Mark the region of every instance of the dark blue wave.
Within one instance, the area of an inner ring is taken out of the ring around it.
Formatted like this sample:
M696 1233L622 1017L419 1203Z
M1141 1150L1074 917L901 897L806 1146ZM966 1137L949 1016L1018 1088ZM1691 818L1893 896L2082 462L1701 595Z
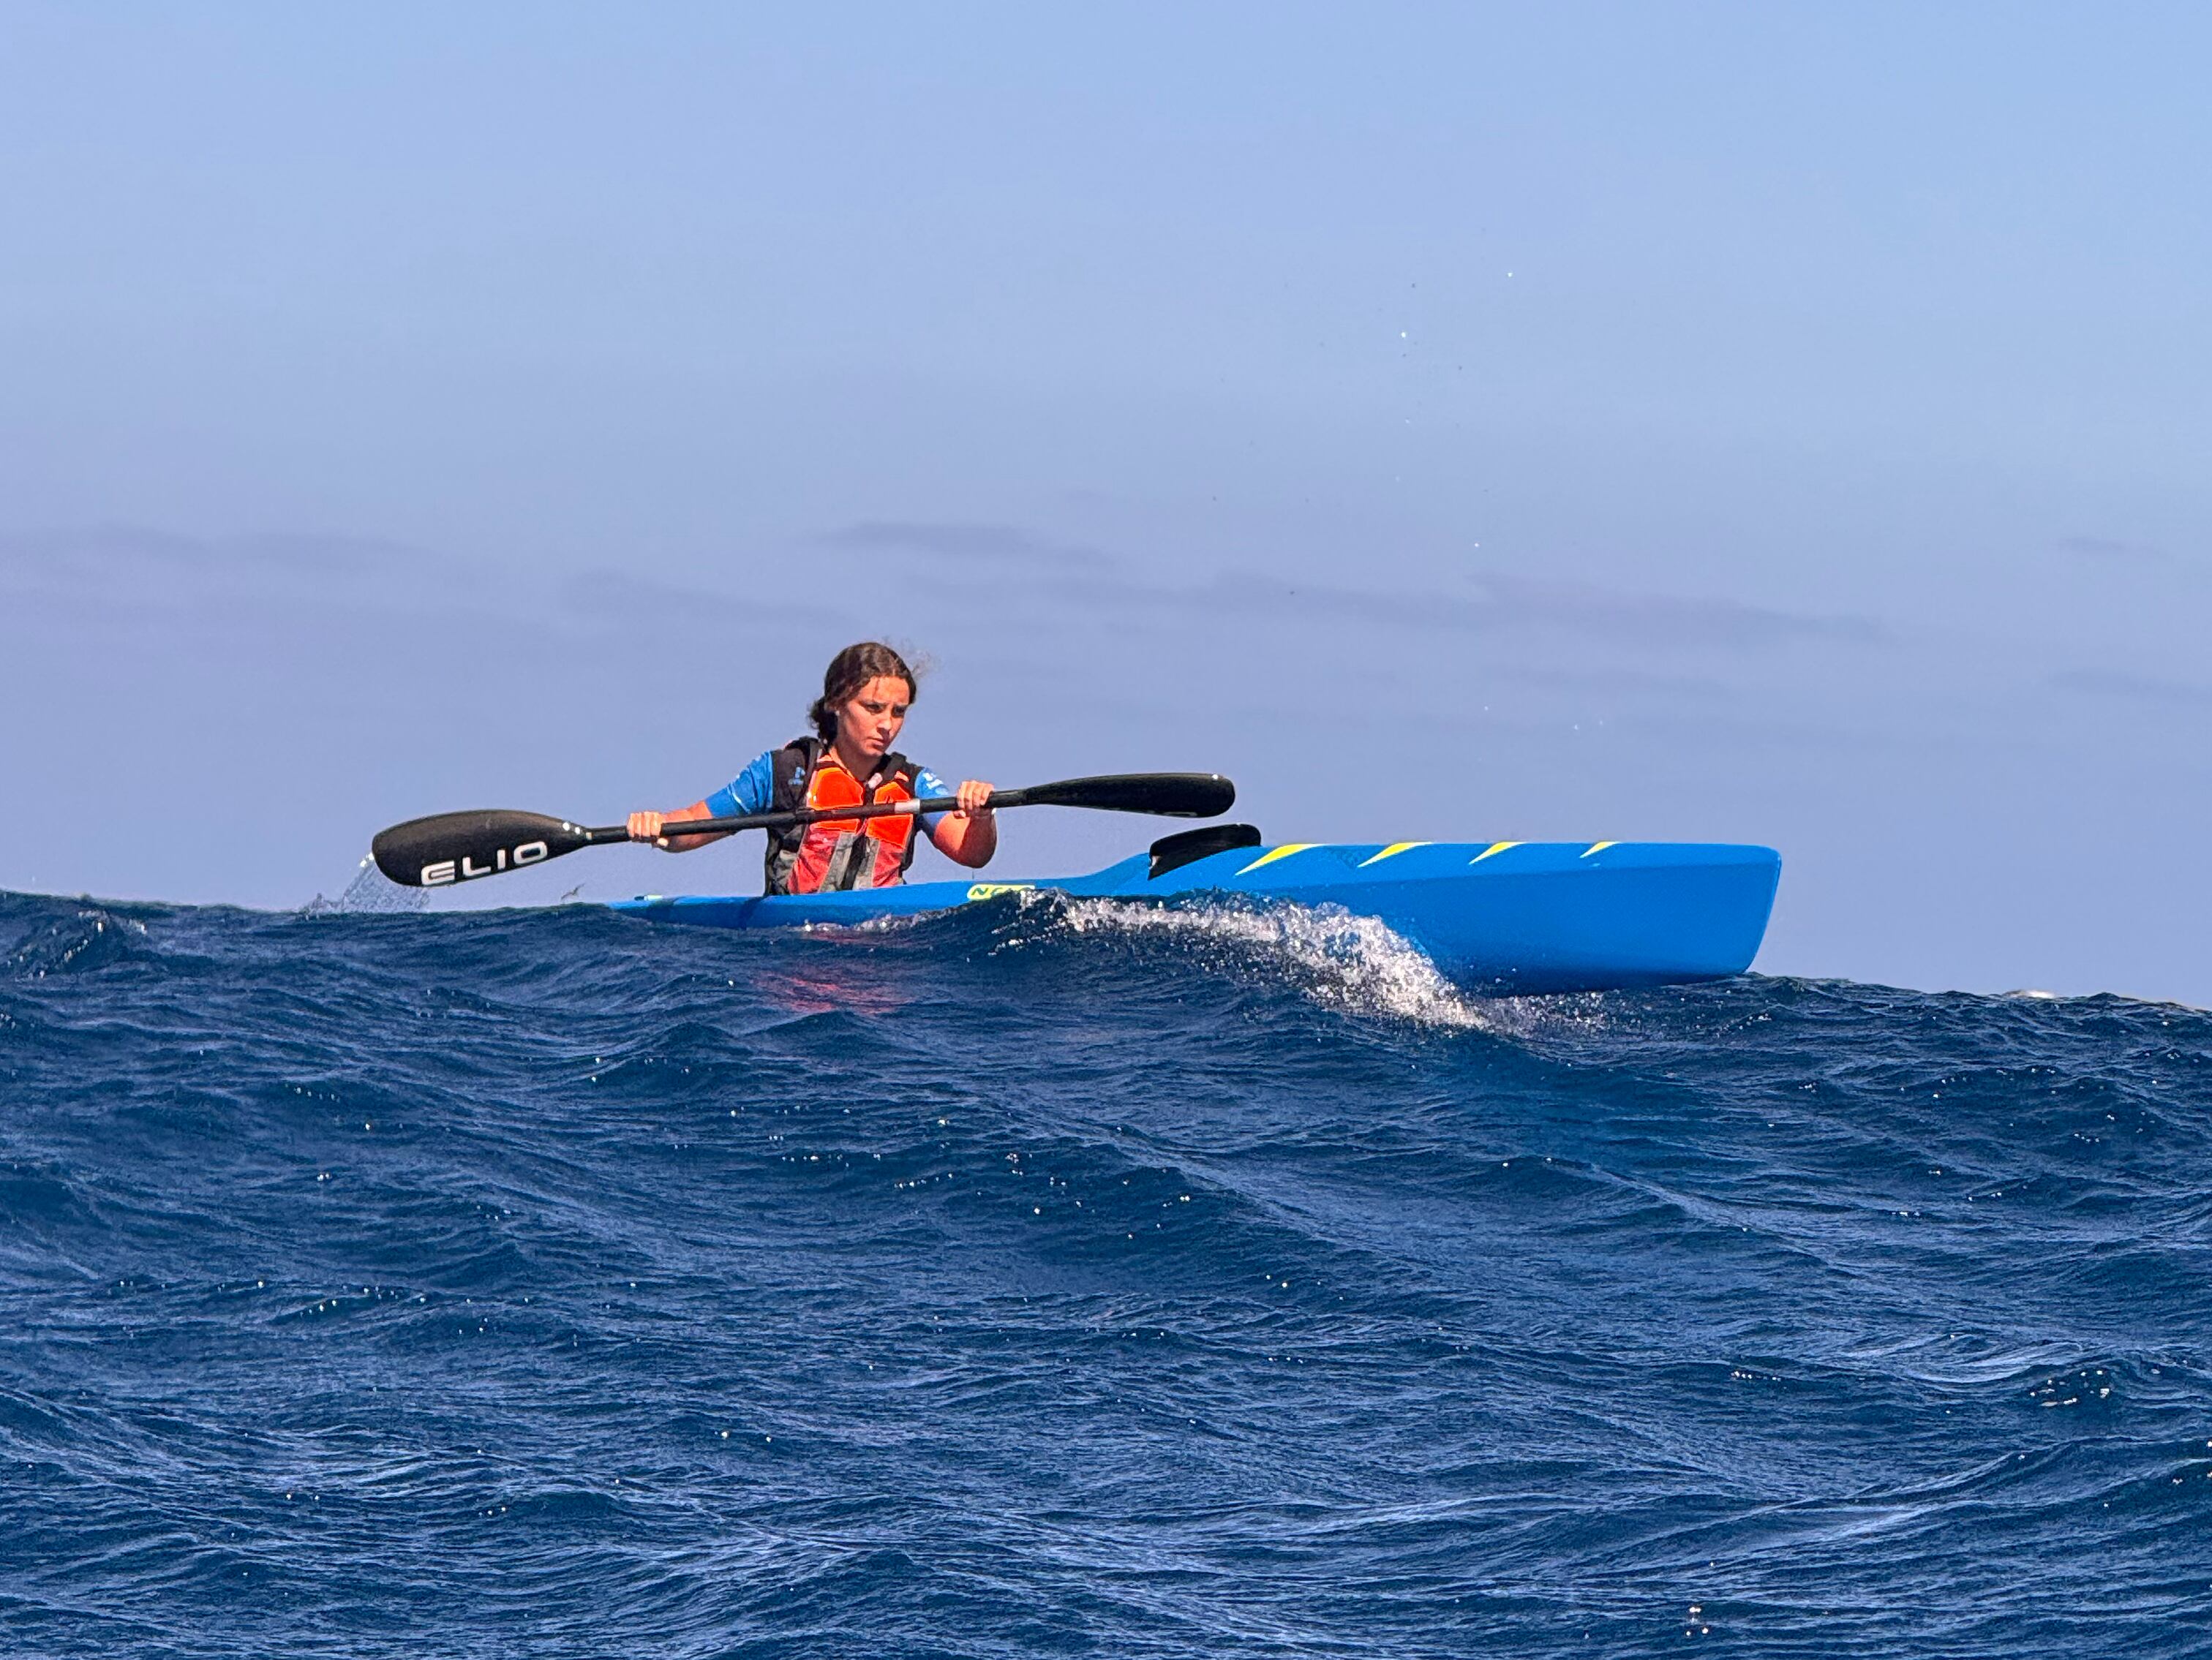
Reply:
M0 896L0 1625L11 1652L52 1654L1640 1655L1697 1640L1771 1654L2212 1653L2212 1018L2171 1005L1952 996L1763 978L1674 991L1471 1004L1380 933L1306 912L1133 912L1031 900L871 932L775 937L659 929L591 910L414 917L277 916Z

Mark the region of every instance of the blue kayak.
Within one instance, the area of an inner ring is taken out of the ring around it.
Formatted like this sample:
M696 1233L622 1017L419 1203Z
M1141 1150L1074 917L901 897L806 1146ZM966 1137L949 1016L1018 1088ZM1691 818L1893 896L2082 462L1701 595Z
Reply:
M1241 845L1185 857L1162 855L1177 841L1214 833L1212 829L1174 839L1087 876L1010 881L935 881L878 889L762 897L641 897L613 908L652 920L748 930L846 924L938 912L1036 888L1080 899L1191 903L1214 895L1241 904L1297 904L1375 918L1424 952L1449 978L1466 991L1510 994L1616 989L1715 979L1750 967L1763 937L1780 872L1779 855L1753 845L1618 842Z

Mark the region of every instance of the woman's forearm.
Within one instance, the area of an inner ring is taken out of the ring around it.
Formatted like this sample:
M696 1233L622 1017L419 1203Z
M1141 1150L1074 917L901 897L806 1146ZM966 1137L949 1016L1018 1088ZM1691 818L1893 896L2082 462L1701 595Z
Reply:
M987 865L996 851L997 834L995 814L972 815L956 811L939 821L932 836L936 845L951 858L967 868L976 869Z

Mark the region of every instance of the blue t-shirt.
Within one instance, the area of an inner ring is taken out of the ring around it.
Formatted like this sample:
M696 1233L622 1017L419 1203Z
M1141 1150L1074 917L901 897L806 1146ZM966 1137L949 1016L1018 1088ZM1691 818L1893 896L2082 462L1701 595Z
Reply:
M764 751L726 785L705 798L710 815L716 817L742 816L769 812L773 807L773 763L775 751ZM914 782L915 793L921 798L947 797L957 792L927 768L916 768ZM933 833L934 822L942 814L921 815L923 830Z

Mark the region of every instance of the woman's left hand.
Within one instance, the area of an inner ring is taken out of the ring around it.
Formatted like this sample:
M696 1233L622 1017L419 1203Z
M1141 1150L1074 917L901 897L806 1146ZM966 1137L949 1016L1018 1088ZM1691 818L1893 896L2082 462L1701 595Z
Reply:
M969 779L962 782L955 793L960 812L975 817L990 818L993 810L989 805L994 786L987 782Z

